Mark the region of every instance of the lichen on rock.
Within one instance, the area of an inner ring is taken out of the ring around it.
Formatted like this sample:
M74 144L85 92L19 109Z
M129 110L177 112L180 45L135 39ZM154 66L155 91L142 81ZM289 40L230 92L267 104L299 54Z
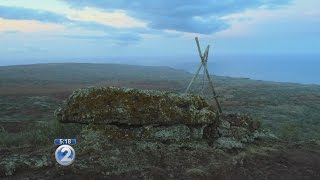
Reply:
M76 90L69 98L65 106L59 109L55 113L60 122L65 122L91 124L111 124L115 123L133 125L140 125L159 124L163 125L184 124L188 125L199 124L205 124L214 123L216 115L212 108L203 97L189 94L177 94L172 92L168 92L152 90L141 90L129 88L105 87L90 87L88 88Z
M218 126L217 124L216 138L214 143L216 147L220 148L225 149L244 148L245 144L246 143L250 142L257 138L255 135L260 127L260 122L252 119L251 117L247 115L235 114L221 114L219 122Z
M167 144L195 142L194 143L206 142L219 148L240 148L244 147L244 143L251 142L254 138L253 133L259 128L260 124L247 115L229 114L217 114L202 96L187 94L179 94L165 91L147 90L141 90L129 88L105 87L91 87L80 89L73 92L64 105L56 110L55 114L59 121L63 123L78 123L87 124L87 130L92 133L82 135L90 137L97 133L110 142L130 141L133 142L141 141L146 142L154 142Z

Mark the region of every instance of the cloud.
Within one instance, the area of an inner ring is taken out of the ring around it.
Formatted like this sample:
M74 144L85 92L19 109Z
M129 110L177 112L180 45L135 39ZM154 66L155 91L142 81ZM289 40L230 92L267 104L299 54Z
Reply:
M48 49L43 47L39 47L28 45L22 45L18 47L8 47L6 48L8 52L13 53L27 53L31 52L36 53L43 53L48 52Z
M131 16L147 22L149 27L151 28L163 30L174 30L183 32L207 34L218 32L230 27L228 21L221 19L223 16L234 13L243 11L248 9L261 7L266 8L276 8L288 4L291 0L232 0L228 1L212 0L201 1L197 0L174 1L170 0L153 1L147 0L130 0L132 1L119 0L115 1L111 0L79 0L75 1L71 0L62 0L77 8L94 7L107 10L112 10L116 9L124 11Z
M81 10L69 10L66 15L69 19L79 21L90 21L109 26L117 28L131 28L142 27L146 27L146 23L140 20L131 17L127 15L124 11L116 10L107 12L96 8L85 8Z
M0 18L0 22L1 26L0 27L0 31L9 32L13 33L13 32L17 33L18 32L30 32L49 31L60 31L64 30L64 26L59 24L49 23L43 23L38 21L32 20L22 20L4 19Z
M138 42L141 40L141 37L138 35L134 33L125 32L122 32L118 33L110 33L106 35L75 35L69 34L63 35L61 36L65 38L78 39L84 40L103 41L112 41L117 44L130 44Z
M134 19L128 16L122 11L105 12L94 8L87 8L80 10L68 9L64 14L60 14L42 10L30 9L19 7L0 6L0 31L5 32L28 32L51 31L54 35L58 34L55 32L64 30L64 32L57 36L62 36L67 38L80 39L109 39L122 44L126 42L131 43L138 42L141 38L139 33L145 25L145 23ZM98 36L81 34L85 29L103 32L105 35L100 35ZM74 29L82 29L77 32ZM64 34L69 33L69 36Z
M226 22L217 18L213 18L202 20L199 19L201 18L190 18L188 19L179 17L177 18L173 17L168 19L167 17L160 17L160 18L153 21L149 24L151 28L159 29L166 30L164 29L174 30L182 32L193 32L203 34L209 34L211 33L220 31L228 28L229 26Z
M215 34L217 38L240 37L251 38L258 37L263 38L261 37L275 38L273 37L287 38L291 40L299 36L304 37L312 36L317 37L317 36L312 35L320 32L319 24L320 20L320 14L315 13L315 8L320 6L320 4L318 0L300 1L297 0L292 2L288 8L276 9L264 9L266 8L249 9L242 12L237 13L229 14L221 18L230 22L231 27L228 29L221 32Z
M125 29L108 26L96 22L86 21L78 21L71 23L66 26L69 30L69 33L67 34L62 35L63 37L75 39L94 40L109 40L113 41L117 44L122 44L127 42L129 44L135 43L141 40L142 38L141 34L146 33L154 33L152 32L154 31L143 28L131 28L129 29L125 28Z
M2 32L2 33L7 34L16 34L20 32L16 30L5 30L3 31ZM1 30L0 29L0 31L1 31Z
M0 17L5 19L22 20L35 20L48 23L63 23L69 21L65 16L55 13L47 11L32 9L30 9L21 7L1 6L0 4Z

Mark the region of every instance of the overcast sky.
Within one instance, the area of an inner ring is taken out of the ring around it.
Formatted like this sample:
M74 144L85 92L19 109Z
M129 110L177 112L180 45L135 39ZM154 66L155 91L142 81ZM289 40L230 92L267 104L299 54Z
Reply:
M211 44L213 48L211 53L222 54L259 54L263 53L282 54L293 54L298 53L319 54L320 40L320 0L314 0L178 0L61 0L0 0L0 61L20 60L27 63L33 59L62 60L87 59L115 57L169 57L193 55L197 54L193 37L198 36L202 45Z

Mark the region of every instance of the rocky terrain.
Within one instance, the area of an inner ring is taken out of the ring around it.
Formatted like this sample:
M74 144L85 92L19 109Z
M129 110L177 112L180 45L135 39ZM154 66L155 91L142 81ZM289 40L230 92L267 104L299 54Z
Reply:
M171 92L110 87L91 87L77 90L70 96L64 105L56 110L55 114L60 123L70 123L81 124L81 130L76 147L77 153L77 161L71 166L72 172L76 172L80 169L91 169L99 172L100 177L120 177L129 173L133 177L146 179L155 178L157 173L163 178L180 178L188 175L204 177L210 175L206 173L221 166L216 164L220 156L226 156L222 150L243 149L246 143L251 142L260 135L258 131L259 123L246 116L217 114L202 96L187 94L178 94ZM16 170L22 166L28 166L32 169L36 169L49 166L53 164L49 157L45 155L28 159L20 155L15 157L8 157L7 161L2 161L0 172L7 176L14 174Z
M164 178L180 178L190 176L206 177L216 168L220 167L219 163L225 163L218 156L226 156L223 150L242 149L249 143L262 135L257 131L260 123L247 116L242 116L233 114L227 115L218 115L202 96L152 90L144 90L109 87L91 87L75 91L68 99L64 106L56 111L56 116L61 123L77 123L84 124L77 151L80 157L89 156L89 163L87 158L83 158L73 165L74 170L79 169L91 169L98 168L101 176L106 177L119 177L130 174L131 178L143 179Z
M0 87L0 179L138 179L319 179L320 175L319 107L320 87L316 85L306 85L257 81L247 79L213 76L224 114L217 114L208 90L197 83L191 93L202 92L197 95L182 94L192 75L187 73L164 67L148 68L128 66L80 64L46 64L14 67L1 67ZM75 162L67 167L62 167L55 161L54 154L57 147L53 143L54 138L76 138L78 143L73 146L77 154Z
M226 115L216 113L203 97L197 95L187 94L178 94L173 92L150 90L141 90L130 88L102 87L91 87L77 90L69 97L65 105L61 108L57 109L55 113L58 120L62 123L73 123L86 124L92 129L99 131L109 139L114 141L121 140L155 141L164 142L172 141L177 142L197 142L205 140L214 142L217 138L220 145L227 142L237 144L241 148L241 142L249 142L253 134L258 135L259 122L254 120L248 116Z

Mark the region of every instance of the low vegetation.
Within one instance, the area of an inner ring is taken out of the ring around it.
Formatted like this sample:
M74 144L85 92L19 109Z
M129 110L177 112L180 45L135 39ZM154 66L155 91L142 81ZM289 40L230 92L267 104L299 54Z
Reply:
M95 86L111 86L163 90L183 93L191 78L192 74L165 67L157 67L149 68L136 66L120 65L68 64L44 64L39 65L0 67L0 177L9 178L53 179L77 177L121 179L150 179L154 178L173 179L274 179L281 177L285 179L319 179L320 155L319 149L320 143L320 113L320 86L258 81L248 79L213 76L214 82L224 113L234 113L238 115L230 117L248 117L236 113L247 114L262 123L263 130L252 135L264 141L254 141L243 147L229 135L246 142L250 139L245 135L242 127L234 127L233 121L221 124L217 131L223 136L214 142L230 149L214 148L208 143L169 144L149 142L145 143L113 141L118 145L112 144L96 130L87 127L83 128L81 124L60 124L54 117L54 112L65 101L72 91L82 87ZM67 168L58 166L52 154L56 148L53 144L54 138L77 138L78 144L74 146L77 153L77 162ZM210 90L206 85L202 87L201 75L191 90L193 94L199 94L205 96L209 103L214 105ZM261 123L248 123L249 127L258 127ZM276 141L272 134L276 134L281 141Z
M0 147L22 146L33 143L41 144L52 143L53 138L58 136L67 131L54 121L53 113L70 94L72 90L93 85L102 86L135 87L133 88L166 90L180 92L184 91L192 75L186 72L164 67L154 67L150 68L136 66L120 65L66 64L44 64L39 65L0 67L0 132L1 138ZM224 112L237 113L246 113L251 115L262 123L263 128L268 129L279 137L287 141L316 140L320 139L320 93L320 85L305 85L289 83L279 83L253 80L241 78L233 78L217 76L213 76L216 89ZM210 95L210 89L205 85L202 89L201 75L192 88L191 92L206 96L209 102L215 104ZM72 133L77 134L76 127Z

